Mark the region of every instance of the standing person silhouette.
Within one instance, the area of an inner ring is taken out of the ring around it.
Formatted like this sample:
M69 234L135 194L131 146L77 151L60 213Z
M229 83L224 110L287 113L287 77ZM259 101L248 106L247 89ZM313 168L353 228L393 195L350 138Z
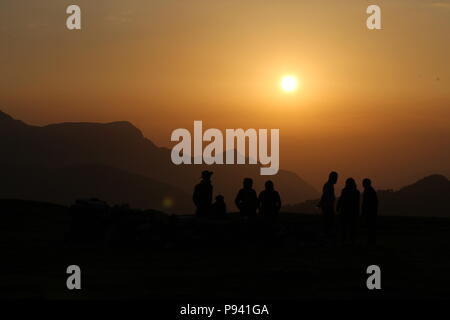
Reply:
M212 204L213 192L213 187L211 183L211 176L214 172L204 170L201 175L202 181L195 186L192 199L197 209L196 212L197 216L202 217L207 216L210 210Z
M376 228L378 208L378 199L377 194L375 190L372 186L371 180L366 177L363 181L363 185L364 189L363 194L362 209L362 216L365 217L368 230L368 244L373 247L376 243Z
M277 217L282 204L281 199L279 193L275 191L273 182L269 179L265 184L265 189L259 195L258 199L259 207L259 211L262 216L273 219Z
M246 217L252 218L256 216L256 212L258 207L258 200L256 192L253 188L253 180L250 178L245 178L243 181L243 187L238 193L235 199L235 203L238 209L240 210L241 216Z
M334 230L335 210L335 198L336 200L334 186L337 182L338 178L338 172L332 171L329 175L328 181L324 184L322 196L318 205L322 209L323 220L324 232L326 236L331 236Z
M356 235L357 219L359 214L360 208L360 193L353 178L347 178L345 186L342 190L341 195L338 201L337 206L337 210L340 215L342 238L344 244L348 237L348 235L353 246L356 239Z

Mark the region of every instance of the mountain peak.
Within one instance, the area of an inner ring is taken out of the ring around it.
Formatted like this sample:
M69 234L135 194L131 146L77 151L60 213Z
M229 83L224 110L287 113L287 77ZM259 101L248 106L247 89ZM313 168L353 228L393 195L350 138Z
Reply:
M421 193L429 193L436 192L436 190L450 190L450 182L446 176L438 174L434 174L425 177L421 179L410 185L404 187L399 190L400 193L407 193L411 192L420 194Z
M425 177L417 181L415 184L428 184L443 183L447 183L448 181L447 177L443 176L445 175L438 174L434 174Z
M119 121L115 122L106 123L84 122L66 122L47 125L43 127L48 129L69 130L73 132L78 132L87 130L91 130L95 132L106 129L110 130L130 136L135 136L142 137L143 135L141 131L131 123L127 121Z
M143 135L141 131L129 121L115 121L117 122L113 122L105 124L107 126L118 129L119 130L123 130L124 132L128 132L129 134L134 135L141 137L143 137Z

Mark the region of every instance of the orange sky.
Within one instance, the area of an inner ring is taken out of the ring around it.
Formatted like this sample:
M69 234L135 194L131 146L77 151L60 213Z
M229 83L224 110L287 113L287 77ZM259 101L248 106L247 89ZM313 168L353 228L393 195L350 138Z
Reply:
M194 120L203 120L204 126L220 128L280 128L281 167L292 170L318 187L331 169L341 171L343 178L351 175L358 179L368 175L381 187L398 187L430 173L450 174L450 1L403 0L375 1L382 9L382 31L368 31L365 26L365 8L374 2L355 1L233 0L197 0L173 1L119 0L75 1L49 0L3 0L0 4L0 109L31 124L43 124L66 121L100 121L129 120L142 129L145 135L159 145L169 147L171 130L182 127L191 128ZM66 6L76 3L82 7L82 31L69 31L65 28ZM285 74L294 74L300 79L300 88L296 93L288 95L279 90L279 79Z

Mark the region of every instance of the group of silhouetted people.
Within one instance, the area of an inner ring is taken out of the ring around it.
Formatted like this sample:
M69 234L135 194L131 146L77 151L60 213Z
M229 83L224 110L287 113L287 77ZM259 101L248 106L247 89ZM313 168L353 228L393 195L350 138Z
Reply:
M377 194L372 185L370 179L366 178L362 182L364 189L361 202L361 195L353 178L348 178L337 202L334 187L338 179L338 173L333 171L329 175L328 181L324 184L322 196L318 205L322 209L324 233L329 237L335 234L336 226L335 220L336 210L339 215L340 232L344 243L348 241L355 243L358 224L358 218L361 214L365 219L368 231L368 243L374 245L376 241L376 224L378 208L378 201ZM239 190L235 200L235 205L239 209L241 216L251 219L259 215L268 218L276 218L281 208L281 199L279 194L275 189L272 181L266 181L264 190L260 192L259 197L253 187L253 180L246 177L243 181L243 188ZM224 217L227 213L227 209L223 195L218 195L213 204L213 187L211 181L212 172L205 170L201 176L201 182L194 187L193 201L197 209L196 214L200 217Z
M238 193L235 199L235 203L241 214L244 217L252 218L256 216L258 209L260 216L271 218L275 218L278 214L281 207L281 199L279 193L274 188L274 183L270 180L266 181L264 191L263 189L257 198L256 192L253 188L253 180L250 178L245 178L243 182L243 188Z
M361 205L361 195L353 178L348 178L336 204L336 200L334 186L337 182L338 178L338 173L333 171L329 175L328 181L324 184L322 196L318 205L322 209L324 227L324 231L327 236L331 236L335 229L335 211L339 213L340 230L343 242L349 241L353 244L355 243L358 224L358 218L360 214L364 217L368 229L367 233L369 245L375 245L376 241L376 224L378 209L378 199L377 194L373 187L370 179L365 178L362 183L364 188Z
M253 188L253 180L250 178L245 178L243 182L243 188L238 193L235 199L235 203L240 212L241 216L246 217L251 219L259 213L262 217L275 218L278 214L281 207L281 199L279 194L274 188L273 182L269 180L265 184L265 189L257 196L256 192ZM197 209L196 214L200 217L208 217L206 216L221 217L226 216L227 210L223 195L218 195L213 204L213 187L211 181L212 172L204 170L201 176L201 182L195 186L193 196L193 201Z

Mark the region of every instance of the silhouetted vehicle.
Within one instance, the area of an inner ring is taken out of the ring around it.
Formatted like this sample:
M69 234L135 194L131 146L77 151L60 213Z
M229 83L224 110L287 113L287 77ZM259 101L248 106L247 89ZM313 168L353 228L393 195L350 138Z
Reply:
M258 207L258 200L256 192L253 188L253 180L249 178L245 178L243 181L243 187L238 193L235 199L235 203L238 209L240 210L241 216L252 217L256 216L256 214Z
M335 210L335 198L336 200L334 186L337 182L338 178L338 172L332 171L329 175L328 181L324 184L322 196L317 206L322 210L323 220L324 233L328 236L332 234L334 230Z
M357 221L360 209L360 193L353 178L347 178L345 186L342 190L341 195L338 201L337 206L337 210L340 214L341 228L342 241L345 242L349 237L352 244L354 244L356 239L356 233Z
M202 173L201 177L202 179L200 183L195 186L193 194L193 201L196 207L196 212L197 216L202 217L206 216L210 212L212 203L213 191L213 187L211 183L211 176L213 172L205 170Z
M259 206L259 210L260 214L264 217L273 218L277 217L278 214L281 207L281 200L280 196L278 192L274 190L274 186L273 182L269 180L265 184L265 189L259 195L258 200Z
M376 230L378 207L378 198L377 193L373 187L372 188L372 183L370 179L366 178L363 180L363 184L364 190L363 195L362 208L361 206L362 215L365 219L367 225L368 231L368 245L376 245Z
M221 218L226 217L227 213L226 202L225 204L224 198L222 195L218 195L217 197L216 195L215 201L212 205L211 211L215 218L216 217Z

